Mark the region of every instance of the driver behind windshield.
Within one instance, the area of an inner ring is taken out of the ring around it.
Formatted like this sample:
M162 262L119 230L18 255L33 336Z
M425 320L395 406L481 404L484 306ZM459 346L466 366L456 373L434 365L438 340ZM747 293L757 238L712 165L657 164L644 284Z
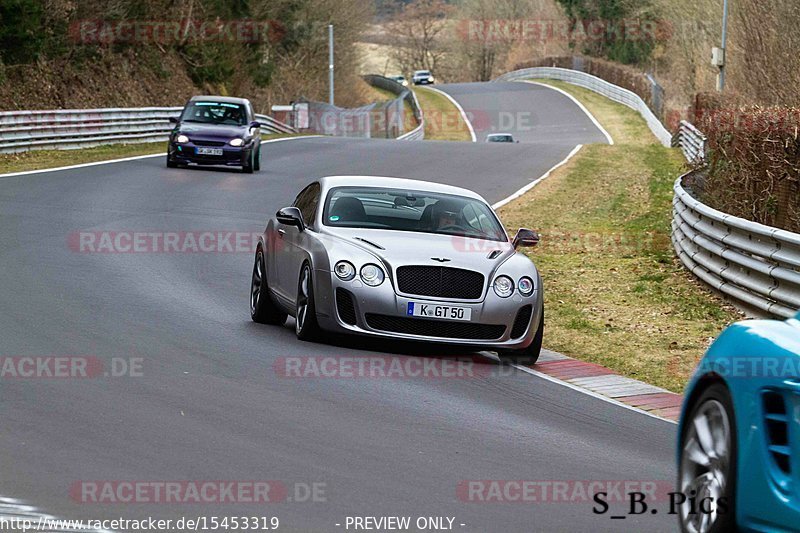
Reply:
M434 225L432 229L435 231L443 230L448 228L452 229L454 228L463 227L460 219L461 207L455 202L444 200L440 200L433 206L432 220Z

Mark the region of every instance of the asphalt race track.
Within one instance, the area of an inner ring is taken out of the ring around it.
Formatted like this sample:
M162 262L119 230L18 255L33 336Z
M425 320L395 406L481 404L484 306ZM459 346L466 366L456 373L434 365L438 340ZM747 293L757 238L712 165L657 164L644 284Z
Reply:
M606 480L673 481L675 426L486 360L473 378L288 378L275 371L277 361L286 356L362 356L386 354L388 348L401 359L466 354L351 339L316 345L296 340L291 318L283 328L253 324L247 314L252 253L84 253L74 247L76 232L193 231L261 232L268 216L291 202L301 186L320 175L370 173L441 181L474 189L495 203L558 163L579 143L604 142L604 137L569 99L552 90L520 83L441 86L470 110L480 110L487 121L477 129L479 142L500 120L500 112L531 112L532 125L506 129L523 141L517 145L313 138L265 144L262 171L251 176L228 170L166 169L162 157L0 179L0 310L0 356L92 355L101 358L141 358L141 376L1 380L0 494L26 500L51 513L72 518L218 516L279 516L282 531L343 531L346 516L454 516L454 530L466 532L557 531L673 531L678 523L661 500L657 513L612 521L609 514L623 514L628 505L614 506L606 516L593 515L591 500L550 503L481 503L466 501L456 488L465 480ZM323 484L324 501L259 504L86 504L69 493L75 482L85 481L280 480L293 491L294 483Z

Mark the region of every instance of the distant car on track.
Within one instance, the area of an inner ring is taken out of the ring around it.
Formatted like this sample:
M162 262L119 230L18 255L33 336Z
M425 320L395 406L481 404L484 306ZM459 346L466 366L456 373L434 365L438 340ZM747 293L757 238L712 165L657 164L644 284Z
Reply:
M434 84L435 78L429 70L418 70L414 72L412 77L412 81L414 85Z
M506 133L495 133L487 135L486 140L487 143L519 143L514 138L512 134Z
M213 96L194 96L185 106L179 118L169 119L175 126L170 135L167 156L167 166L171 168L187 164L208 165L240 166L244 172L251 173L260 169L261 147L261 125L255 118L252 106L247 99Z
M542 279L532 261L517 249L538 244L539 236L531 230L520 229L511 241L491 207L478 195L466 189L416 180L367 176L324 177L301 190L292 206L282 208L269 222L257 245L251 285L250 311L253 321L270 324L283 324L288 315L295 316L297 337L303 340L317 340L323 331L467 346L495 350L508 359L534 363L541 350L544 322Z
M714 504L724 498L720 506L708 507L712 513L692 512L691 501L688 497L679 514L682 530L687 532L768 531L796 531L800 523L800 313L793 320L748 320L730 326L713 343L700 363L686 390L678 437L678 490L686 495L694 494L697 509L704 497L714 498Z
M390 75L392 76L387 76L388 78L393 80L405 87L409 86L408 85L408 82L406 78L402 75Z

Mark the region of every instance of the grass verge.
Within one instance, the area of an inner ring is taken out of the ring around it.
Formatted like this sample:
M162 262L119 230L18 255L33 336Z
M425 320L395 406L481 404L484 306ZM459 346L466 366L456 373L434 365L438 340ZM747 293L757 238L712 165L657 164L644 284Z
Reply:
M638 113L594 93L565 83L551 83L577 97L612 135L616 145L586 145L575 157L529 193L499 210L506 227L531 227L542 232L542 243L529 253L541 271L545 284L546 328L544 346L576 358L604 365L614 371L679 393L708 345L726 325L740 318L740 314L689 274L675 257L670 239L672 184L683 168L683 161L677 149L663 148L655 139Z
M425 140L472 141L468 126L458 109L447 98L436 92L423 87L414 87L413 90L417 97L425 119Z
M165 142L156 142L152 143L122 144L114 144L71 150L40 150L10 154L0 154L0 174L27 171L32 171L86 163L97 162L144 155L166 153L167 146ZM284 134L261 135L264 140L293 136Z

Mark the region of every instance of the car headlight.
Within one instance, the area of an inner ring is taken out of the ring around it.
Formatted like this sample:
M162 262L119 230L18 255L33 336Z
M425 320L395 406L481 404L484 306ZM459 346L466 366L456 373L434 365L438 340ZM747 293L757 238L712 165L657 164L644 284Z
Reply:
M235 138L230 141L229 142L230 145L235 147L242 146L244 143L243 139L239 138Z
M340 261L335 264L334 270L335 274L341 279L345 281L350 281L355 277L356 271L354 266L350 262L344 261Z
M524 296L529 296L533 292L534 286L532 279L528 277L523 277L518 280L518 288L520 293Z
M385 277L383 270L379 266L372 264L367 264L362 267L360 271L360 276L363 282L368 285L374 287L380 285L384 281Z
M187 143L189 142L189 138L185 135L181 134L177 136L176 141L179 143Z
M504 298L511 296L514 290L514 283L512 279L505 275L501 275L494 280L493 287L496 294L501 297Z

